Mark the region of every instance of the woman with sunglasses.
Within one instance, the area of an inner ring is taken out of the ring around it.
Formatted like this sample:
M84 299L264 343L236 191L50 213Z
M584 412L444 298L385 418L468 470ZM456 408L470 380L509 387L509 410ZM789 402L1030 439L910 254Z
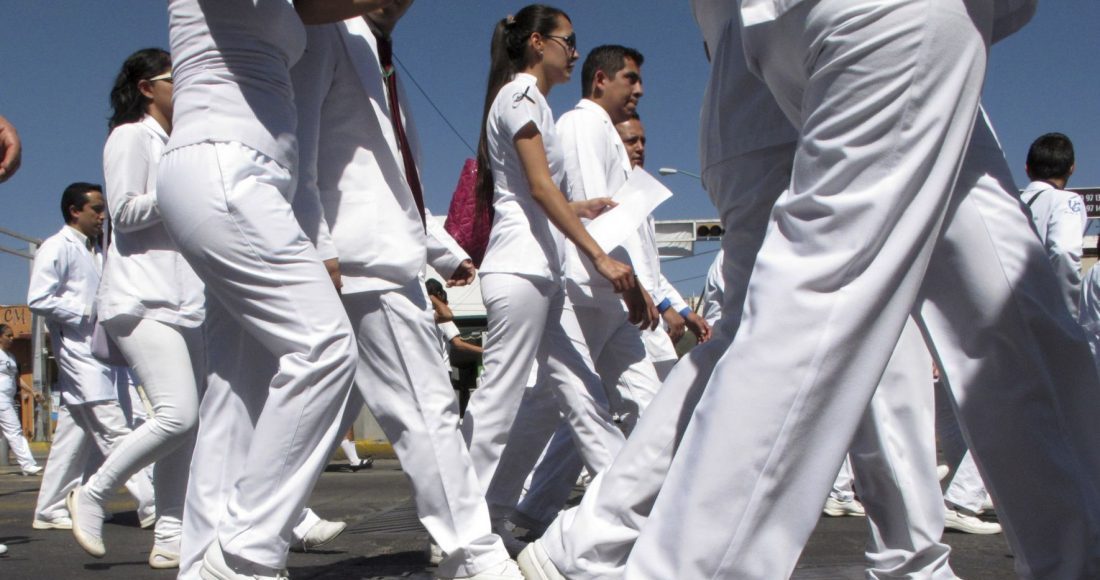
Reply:
M106 503L120 483L155 461L154 482L157 517L154 545L148 561L153 568L178 567L182 516L203 367L200 325L204 317L203 285L181 255L162 223L156 187L157 166L172 128L172 72L170 55L164 50L152 48L135 52L123 64L109 96L113 111L109 121L110 134L104 149L104 176L112 228L97 303L98 317L139 378L154 411L147 421L119 442L96 473L69 494L68 502L77 543L94 557L104 556L103 525Z
M608 466L625 439L607 411L607 399L563 287L565 240L569 239L626 298L634 318L645 308L631 267L609 257L587 233L579 217L593 218L613 204L606 197L571 204L558 187L563 175L563 156L546 96L554 85L568 82L578 57L572 23L563 11L543 5L529 5L496 25L491 48L492 55L478 155L478 206L493 208L494 221L479 277L488 317L482 385L471 397L462 426L481 485L489 489L517 414L532 365L537 359L540 371L539 388L552 388L568 420L585 463L594 474ZM492 513L495 530L513 552L523 547L504 527L506 513ZM515 432L511 441L520 441L524 435ZM504 477L523 477L527 474L500 474Z

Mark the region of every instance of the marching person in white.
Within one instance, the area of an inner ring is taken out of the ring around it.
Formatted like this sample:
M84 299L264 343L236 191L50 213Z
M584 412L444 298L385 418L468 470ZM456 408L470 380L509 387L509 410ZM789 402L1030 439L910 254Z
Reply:
M97 304L99 318L139 378L155 412L115 447L97 472L71 493L68 504L74 523L73 532L79 544L92 556L102 557L106 551L102 536L105 504L116 485L155 461L154 482L158 517L153 548L148 561L153 568L175 568L179 563L183 507L191 456L193 429L197 422L199 392L205 372L200 324L203 319L203 285L182 257L161 221L156 188L157 167L171 128L172 86L170 54L160 49L145 49L132 54L121 68L111 93L113 112L110 123L111 132L104 149L104 171L112 228ZM136 407L143 405L140 399L131 402Z
M647 227L638 230L642 243L638 245L644 255L638 259L643 260L649 267L639 269L639 279L651 295L664 324L664 328L643 329L642 333L648 355L657 373L658 378L663 382L679 358L675 347L686 330L690 330L696 337L697 343L705 342L710 337L711 323L693 311L676 289L660 271L660 259L657 246L654 217L650 215L647 219ZM616 123L615 128L625 148L632 167L644 167L645 161L646 133L639 115L635 110L626 120Z
M70 529L72 524L65 502L66 495L81 482L87 473L97 467L101 456L105 458L120 440L131 432L118 401L118 392L113 369L93 356L91 346L96 291L100 281L101 255L96 249L95 239L101 235L106 206L99 185L79 182L69 185L62 195L61 208L67 224L59 232L46 240L36 253L28 291L28 304L35 313L44 316L59 369L58 385L62 403L36 507L34 525L36 529ZM153 516L153 487L147 475L140 474L127 480L126 487L139 503L139 519Z
M416 132L395 75L391 33L412 2L400 0L364 16L335 24L308 28L307 52L292 71L298 111L301 152L301 175L294 205L299 221L328 265L339 288L359 344L356 386L346 406L357 413L364 401L392 443L413 488L419 517L445 556L439 567L440 577L488 579L521 578L499 538L490 531L488 510L458 426L458 406L440 352L439 332L420 277L427 259L426 220L418 168ZM451 270L453 282L466 283L474 273L471 262L462 262Z
M1078 321L1085 332L1089 342L1093 357L1100 372L1100 269L1094 266L1085 275L1081 285L1081 295Z
M563 177L564 153L545 96L553 86L568 81L577 55L572 24L562 11L546 6L532 4L498 23L493 38L492 59L478 159L478 204L492 205L495 216L480 277L488 318L482 385L471 397L462 426L481 485L488 490L495 473L523 478L497 468L505 443L520 441L527 426L515 420L532 363L537 359L541 376L536 389L552 389L568 422L586 466L595 473L607 467L625 440L608 411L607 398L563 283L566 237L594 264L598 275L610 281L615 291L624 293L632 322L648 322L649 308L629 266L609 256L586 231L578 216L593 218L611 204L607 197L569 202L558 186ZM494 527L514 552L519 546L509 538L501 517L494 517Z
M1081 195L1064 190L1075 169L1075 159L1073 145L1069 138L1060 133L1048 133L1037 138L1029 148L1026 165L1026 172L1031 181L1021 193L1021 200L1028 207L1036 229L1058 277L1068 306L1075 315L1078 311L1081 289L1081 259L1083 251L1083 237L1088 218Z
M316 452L335 443L333 428L348 396L355 369L354 333L320 257L296 221L290 204L297 174L296 117L289 68L300 57L306 42L302 18L314 22L342 20L385 4L385 0L329 2L313 0L169 0L168 11L174 73L173 130L160 165L157 192L164 225L206 287L208 374L187 493L181 550L181 578L231 578L282 577L293 528L328 457Z
M1100 531L1100 498L1093 483L1100 476L1098 380L1079 329L1060 301L1051 269L1003 177L1003 158L978 105L989 45L1020 27L1033 14L1034 3L990 0L874 1L835 0L696 2L697 18L715 58L714 83L735 65L720 61L744 55L800 134L788 191L779 199L749 280L742 327L716 367L685 432L668 477L628 563L627 577L773 577L789 575L817 519L820 503L910 314L917 312L952 395L976 459L989 484L1022 577L1085 578L1100 574L1096 537ZM708 118L717 128L753 139L758 103L721 100ZM724 23L741 16L744 41L718 42ZM793 336L800 339L775 360L774 345ZM730 441L752 441L730 456ZM730 195L729 189L707 185L718 196ZM1036 496L1045 499L1044 510L1033 509Z
M42 403L45 397L33 390L22 381L19 375L17 362L10 352L15 339L13 330L9 325L0 323L0 429L19 465L23 474L27 476L40 474L43 470L34 459L27 440L23 433L21 423L14 404L17 391L24 391L32 395L35 401Z

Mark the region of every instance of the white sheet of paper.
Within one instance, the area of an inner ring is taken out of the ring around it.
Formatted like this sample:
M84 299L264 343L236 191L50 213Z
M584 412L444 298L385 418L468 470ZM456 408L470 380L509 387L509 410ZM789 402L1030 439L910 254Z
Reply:
M612 198L618 205L595 218L587 226L587 230L605 252L609 252L620 244L635 231L655 208L674 194L641 167L634 167L628 179Z

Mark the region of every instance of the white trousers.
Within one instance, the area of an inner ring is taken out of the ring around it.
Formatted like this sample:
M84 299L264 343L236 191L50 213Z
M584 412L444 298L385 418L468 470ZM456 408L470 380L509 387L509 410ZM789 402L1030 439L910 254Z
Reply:
M565 503L584 464L569 425L546 399L553 396L548 389L536 387L524 397L515 422L526 436L518 445L508 445L487 496L493 517L508 516L519 500L523 482L538 461L530 488L524 499L523 515L547 525ZM660 387L657 372L649 359L640 329L628 322L628 314L617 294L574 305L577 320L609 402L609 407L619 427L627 436Z
M794 144L769 148L730 161L708 172L708 188L739 192L737 198L726 198L720 209L725 225L723 270L726 281L722 316L711 341L690 351L674 369L610 469L592 482L581 505L556 519L542 539L544 548L561 571L570 579L623 578L627 560L663 484L675 449L716 362L729 346L738 329L749 273L763 239L773 204L787 184ZM939 541L943 529L942 498L935 477L935 456L929 357L916 325L909 323L882 379L881 386L864 414L850 448L872 529L867 575L874 578L953 578L948 562L949 548ZM736 455L741 445L728 442L726 458ZM818 515L826 492L820 490L815 495Z
M161 160L157 194L166 226L185 258L207 286L207 320L205 340L209 367L207 389L200 406L200 422L188 486L181 551L181 578L191 575L209 543L218 540L227 556L276 570L284 567L292 530L327 459L312 452L319 446L328 447L333 440L324 438L343 408L354 374L354 342L351 327L335 289L309 240L300 229L287 199L294 186L291 172L260 153L237 143L203 143L169 151Z
M664 381L675 365L679 358L675 347L669 335L661 324L655 329L651 330L647 329L642 332L648 356L656 372L660 382Z
M946 502L966 509L978 513L988 498L988 493L972 455L968 450L957 418L955 414L950 395L945 389L942 383L937 383L935 391L936 397L936 431L943 457L950 469L946 488L943 495Z
M984 120L976 122L994 3L953 0L840 1L805 1L773 22L746 29L744 45L777 100L801 133L789 191L777 204L750 278L741 330L718 362L686 429L665 484L628 563L627 577L772 578L789 575L818 518L819 500L828 489L864 409L910 314L917 311L956 401L964 433L999 507L1020 577L1081 578L1097 576L1100 455L1098 380L1081 333L1060 300L1053 273L1017 199L994 176L1006 175L1004 161ZM755 112L726 102L733 123L748 122ZM729 454L729 441L744 442L737 454ZM1035 497L1044 497L1044 510L1034 510Z
M54 519L68 516L65 499L69 491L79 485L98 469L104 459L122 439L131 433L121 409L117 401L111 400L77 405L62 405L58 412L58 418L40 489L34 516L40 519ZM147 471L141 471L128 479L124 485L138 504L139 518L154 511L154 494L152 482Z
M10 401L0 401L0 432L6 440L20 467L25 470L35 467L37 464L32 454L27 440L23 433L21 421L15 408Z
M104 326L116 342L139 379L155 411L141 425L120 441L86 485L87 495L102 504L106 502L111 490L142 468L155 462L153 474L157 514L155 543L173 553L179 553L184 502L198 416L199 386L205 378L205 362L200 328L186 328L131 316L121 316L105 322ZM133 402L136 408L143 406L139 398Z
M571 429L576 444L587 467L595 473L609 466L625 439L608 410L608 401L573 308L560 282L503 273L489 273L480 276L482 292L488 315L482 384L471 396L461 427L479 480L487 491L495 474L522 481L530 470L521 473L497 468L505 443L521 440L518 431L538 427L515 421L532 365L537 359L541 377L535 389L551 388ZM532 453L537 458L540 448Z
M844 502L854 500L854 476L852 470L850 457L846 456L829 493L830 497Z

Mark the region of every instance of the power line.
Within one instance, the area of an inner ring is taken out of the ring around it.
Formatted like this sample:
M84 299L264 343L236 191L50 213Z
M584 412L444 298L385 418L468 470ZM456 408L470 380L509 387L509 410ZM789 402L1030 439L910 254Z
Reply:
M661 264L665 263L693 258L717 253L721 249L719 248L691 254L686 256L679 256L670 258L662 259Z
M403 62L394 55L393 59L402 69L405 75L420 92L455 135L467 148L471 153L476 156L476 150L462 135L452 124L423 88L417 81Z

